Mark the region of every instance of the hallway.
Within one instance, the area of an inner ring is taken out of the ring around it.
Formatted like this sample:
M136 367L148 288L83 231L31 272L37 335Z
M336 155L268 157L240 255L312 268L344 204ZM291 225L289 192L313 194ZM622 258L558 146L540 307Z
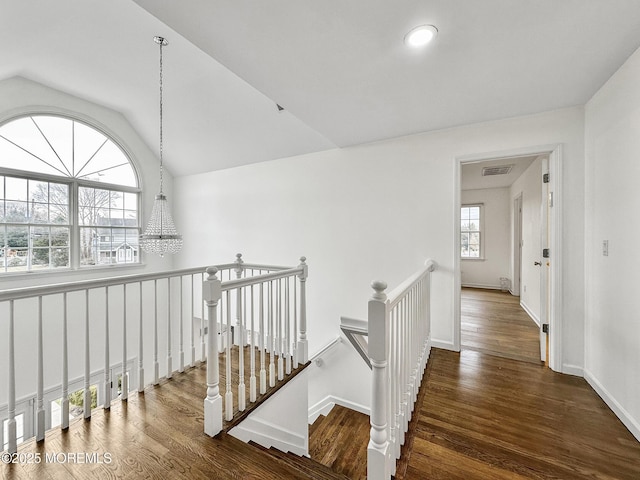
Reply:
M539 328L519 304L520 298L503 291L471 288L461 288L461 343L462 349L476 351L511 359L540 364Z

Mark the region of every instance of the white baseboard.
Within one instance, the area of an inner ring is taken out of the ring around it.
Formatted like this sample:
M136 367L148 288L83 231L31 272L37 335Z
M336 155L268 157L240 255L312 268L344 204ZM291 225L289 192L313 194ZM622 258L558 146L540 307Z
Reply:
M239 425L230 430L229 434L245 442L253 441L266 448L273 447L284 452L291 452L297 455L302 456L308 455L308 450L307 439L303 436L296 434L270 422L250 416Z
M457 352L461 350L456 349L455 348L452 342L434 339L432 339L431 342L431 347L434 348L438 348Z
M309 424L313 424L320 415L326 416L336 404L370 416L370 408L366 406L352 402L342 398L331 395L329 395L309 408Z
M593 375L590 371L584 368L584 378L591 386L634 436L640 442L640 422L632 417Z
M469 283L463 282L461 285L462 287L471 288L490 289L497 290L501 290L501 285L487 284Z
M523 301L522 302L521 300L520 305L535 323L540 327L540 320L531 310Z
M562 367L562 373L566 374L580 377L584 377L584 371L582 367L574 365L568 364L563 364Z

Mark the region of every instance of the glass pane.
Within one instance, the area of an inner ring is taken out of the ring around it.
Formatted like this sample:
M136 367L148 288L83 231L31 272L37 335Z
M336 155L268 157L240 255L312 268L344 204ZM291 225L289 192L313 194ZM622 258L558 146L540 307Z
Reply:
M480 207L470 207L469 210L469 218L472 219L479 220L480 216Z
M476 232L477 233L470 233L469 242L471 244L479 245L480 241L480 234Z
M69 201L69 187L67 184L51 183L49 185L49 202L51 203L63 205L68 205Z
M72 120L54 116L48 116L42 115L33 117L35 122L47 139L56 155L57 162L53 165L63 170L69 176L73 176L72 159Z
M469 257L475 258L479 258L479 247L476 245L470 245L469 248Z
M59 247L60 246L69 246L69 228L51 227L51 245Z
M93 224L98 225L105 226L110 224L110 213L108 208L98 208L96 210L95 223Z
M131 210L125 210L124 213L125 218L124 219L124 225L126 226L133 227L138 227L137 211Z
M98 263L97 244L97 231L92 228L80 228L80 261L81 265L95 265Z
M4 186L5 178L4 176L0 176L0 198L4 199L5 197L5 188Z
M54 204L49 206L49 213L50 223L59 224L69 224L69 209L67 205L58 205Z
M48 247L46 248L35 248L32 250L31 269L34 270L48 268L49 266L49 259L50 251Z
M31 203L30 206L29 218L31 223L49 223L49 207L47 204L35 203Z
M21 227L11 226L7 226L7 245L12 248L27 248L29 239L29 231L27 226Z
M5 217L7 222L18 223L27 223L28 218L27 213L27 202L23 202L7 201L6 204Z
M469 248L469 234L467 233L462 233L461 236L461 256L465 257L468 256Z
M475 221L470 221L468 230L471 231L477 231L479 230L478 225Z
M137 263L139 260L139 242L138 244L139 237L139 233L138 229L128 229L126 232L126 244L128 249L127 254L127 263Z
M28 182L29 194L28 200L43 203L49 203L49 186L48 182L39 181L30 179Z
M469 218L469 208L465 207L462 207L461 210L461 220L468 220Z
M108 183L113 183L121 185L136 186L135 175L128 159L119 147L111 141L108 141L95 155L82 171L79 178Z
M25 179L10 177L6 177L6 189L5 191L7 200L14 200L27 201L28 198L27 193L27 180Z
M49 227L31 227L31 231L32 245L34 247L49 247L50 243L50 236Z
M468 231L469 229L469 221L467 220L462 220L461 225L461 230L464 231Z
M87 163L92 157L101 147L107 139L103 134L88 126L78 122L74 122L74 176L81 175L89 172Z
M137 212L138 206L138 194L132 193L124 193L124 208L130 210L136 210Z
M123 193L116 191L111 191L110 194L110 207L113 209L123 209L124 207L124 197Z
M113 240L112 233L111 229L107 228L101 228L97 230L98 237L97 248L97 260L99 264L110 264L115 257L113 249Z
M95 189L87 187L79 187L78 192L78 204L81 206L94 206L95 202Z
M14 249L10 249L7 256L6 263L7 268L7 272L12 272L27 271L28 250L25 248L19 248Z
M69 248L51 248L51 267L56 268L65 267L69 267Z
M5 212L5 204L4 200L0 200L0 222L4 222L6 221Z
M11 168L15 168L16 165L19 165L21 170L30 171L56 175L63 175L60 171L44 163L38 159L0 136L0 166Z

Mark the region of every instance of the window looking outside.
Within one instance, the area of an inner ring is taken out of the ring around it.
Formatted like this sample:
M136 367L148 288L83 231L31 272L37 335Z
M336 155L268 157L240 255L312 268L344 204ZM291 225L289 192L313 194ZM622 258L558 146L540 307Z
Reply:
M139 263L139 191L137 178L132 163L120 147L105 134L79 121L55 115L31 115L12 120L0 126L0 273L41 271L62 268L76 268L97 265Z
M461 207L461 258L481 258L481 205L466 205Z

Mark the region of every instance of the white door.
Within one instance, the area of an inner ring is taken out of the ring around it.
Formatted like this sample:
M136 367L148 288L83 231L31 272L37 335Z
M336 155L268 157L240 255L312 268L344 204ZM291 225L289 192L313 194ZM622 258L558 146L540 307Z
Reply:
M542 162L542 177L540 180L542 184L541 219L541 238L540 247L542 250L540 253L541 262L540 279L541 284L540 293L540 358L548 367L549 363L549 337L552 332L549 327L550 287L550 269L551 253L549 249L550 241L550 214L549 209L552 208L552 194L549 187L548 177L549 171L549 162L548 158L544 158Z

